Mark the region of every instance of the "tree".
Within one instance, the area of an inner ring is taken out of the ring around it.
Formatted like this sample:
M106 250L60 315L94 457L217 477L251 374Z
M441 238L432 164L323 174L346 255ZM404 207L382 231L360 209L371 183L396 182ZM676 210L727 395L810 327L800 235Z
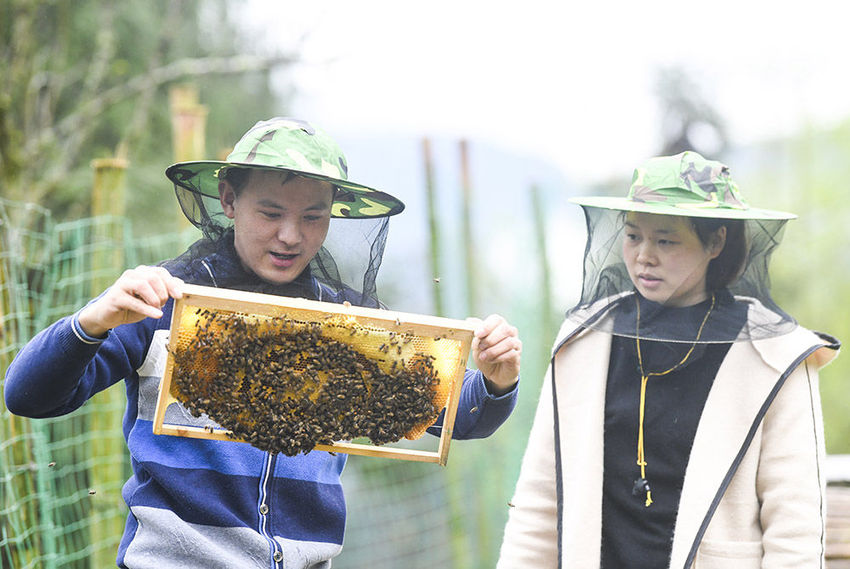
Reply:
M672 67L658 71L656 92L661 107L662 155L672 155L687 150L694 150L709 157L716 156L724 151L728 143L725 127L721 118L702 94L700 88L682 68Z
M89 164L93 158L111 155L129 159L139 186L149 186L147 168L157 171L155 187L163 181L162 171L170 162L170 131L166 88L175 82L196 81L215 120L209 132L210 138L221 137L231 142L246 128L244 110L248 105L264 118L275 104L269 83L269 70L293 62L291 55L252 53L237 26L229 18L227 1L201 2L194 0L152 0L145 2L116 3L105 0L56 1L0 0L0 75L5 79L0 86L0 195L9 199L39 202L61 218L87 215L91 174ZM239 101L239 109L226 103L230 101ZM135 192L156 191L140 187Z

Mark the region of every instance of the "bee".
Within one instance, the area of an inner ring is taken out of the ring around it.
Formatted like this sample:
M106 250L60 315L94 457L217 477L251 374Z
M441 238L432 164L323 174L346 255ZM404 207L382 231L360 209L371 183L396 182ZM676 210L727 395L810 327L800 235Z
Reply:
M428 356L416 355L409 370L405 368L404 359L391 361L391 369L385 373L377 364L388 360L367 358L347 344L323 336L321 326L315 322L299 322L280 319L270 331L241 314L229 312L210 313L209 321L199 326L189 348L175 354L175 384L185 407L196 417L204 413L225 429L229 437L245 441L263 450L291 456L333 441L369 437L375 445L400 439L414 427L433 420L437 413L433 401L435 386L439 383ZM401 356L401 343L407 344L413 339L410 333L390 332L388 341L380 345L380 351L387 354L392 347ZM358 329L350 326L348 335L353 336Z

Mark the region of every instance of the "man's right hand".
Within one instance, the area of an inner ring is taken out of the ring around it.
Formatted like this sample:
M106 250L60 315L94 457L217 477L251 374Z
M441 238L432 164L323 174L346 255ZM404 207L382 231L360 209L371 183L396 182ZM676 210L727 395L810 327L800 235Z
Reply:
M173 276L164 268L143 265L124 272L106 292L94 302L86 306L79 314L79 323L85 333L93 337L103 337L111 329L122 324L137 322L147 317L158 319L162 317L162 308L170 297L177 299L182 297L182 280Z

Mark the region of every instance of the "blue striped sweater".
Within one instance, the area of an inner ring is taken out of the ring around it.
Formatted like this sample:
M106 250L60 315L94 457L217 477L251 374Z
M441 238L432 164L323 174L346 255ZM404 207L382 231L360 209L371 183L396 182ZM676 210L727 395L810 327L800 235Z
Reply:
M127 401L123 430L130 453L133 473L121 492L130 511L117 556L117 566L134 569L174 567L189 568L327 569L342 547L345 522L345 503L340 478L347 455L316 451L291 457L266 453L244 443L195 439L152 434L152 421L166 354L165 350L172 305L169 301L160 320L147 319L113 329L104 340L87 337L80 329L76 315L65 317L41 332L21 350L7 370L4 391L8 410L16 414L36 418L58 416L76 410L96 393L124 379ZM500 398L488 394L481 372L466 370L453 436L457 439L483 438L495 431L511 413L516 401L516 389ZM188 282L203 284L233 283L238 264L214 255L170 270ZM324 290L313 278L313 297L342 302L344 298ZM197 420L185 413L182 423Z

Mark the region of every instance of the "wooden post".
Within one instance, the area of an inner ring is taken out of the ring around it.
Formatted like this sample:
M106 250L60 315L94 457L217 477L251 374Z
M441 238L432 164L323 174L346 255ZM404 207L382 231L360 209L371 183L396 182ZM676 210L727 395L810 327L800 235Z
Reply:
M122 500L121 489L125 481L125 464L127 455L122 430L122 420L125 407L124 390L118 386L96 394L88 404L90 411L86 416L88 420L87 431L92 437L89 449L91 455L90 484L91 513L89 523L91 543L97 547L88 558L92 569L114 565L118 544L122 535L126 516L126 507ZM91 164L95 172L92 199L92 215L95 219L92 234L91 280L92 296L98 295L114 282L124 268L124 252L125 176L128 163L122 159L98 159Z
M8 413L3 398L3 383L0 379L0 440L5 443L0 450L0 511L9 512L8 520L0 520L1 542L6 541L7 545L0 547L0 564L2 568L32 566L36 559L54 550L52 537L39 532L26 533L46 518L39 515L45 503L38 492L39 475L30 467L36 463L38 445L31 420ZM26 239L21 239L29 230L38 231L51 226L38 218L47 213L34 208L30 212L35 218L11 210L20 206L35 205L9 202L0 203L0 374L4 374L17 349L32 335L33 307L39 304L29 296L26 275L30 261Z
M477 297L478 288L477 281L478 264L476 263L474 253L475 249L471 218L472 191L468 152L468 145L466 140L460 140L460 155L462 198L462 216L461 220L465 270L467 275L466 284L467 314L471 316L478 316Z
M175 162L202 160L206 158L205 140L206 136L206 124L208 113L208 108L198 102L198 93L196 85L184 84L171 87L169 94L172 129L172 137ZM177 207L178 221L178 227L182 229L193 227L183 214L181 209Z
M554 309L551 282L551 271L548 261L548 253L546 243L546 221L544 211L541 203L539 187L532 185L530 193L536 247L539 261L541 284L541 321L545 339L550 337L548 336L556 331L553 317ZM540 342L542 361L548 360L549 345L545 342Z
M438 316L444 316L444 310L440 272L440 231L436 204L437 200L434 179L432 154L430 141L427 137L422 140L423 155L425 172L427 209L430 252L430 261L431 275L433 279L432 286L432 297L434 305L434 314Z
M469 546L469 536L477 531L469 523L468 509L464 505L468 499L467 479L464 473L469 471L463 462L448 471L448 480L450 501L449 510L451 516L452 548L456 567L471 567L474 563L474 555ZM459 144L461 177L461 234L465 280L466 312L468 316L478 316L476 295L477 289L477 266L473 254L474 248L471 218L471 188L468 155L468 146L466 140L461 140Z
M125 212L125 176L129 161L121 158L104 158L92 160L91 165L94 171L94 179L92 197L92 217L103 215L123 216Z
M115 231L118 220L124 217L126 208L125 191L125 179L128 162L120 158L93 159L91 166L94 171L91 214L93 218L110 217L94 223L92 238L93 252L91 262L93 276L91 284L92 297L99 294L116 279L124 263L124 254L123 231Z

